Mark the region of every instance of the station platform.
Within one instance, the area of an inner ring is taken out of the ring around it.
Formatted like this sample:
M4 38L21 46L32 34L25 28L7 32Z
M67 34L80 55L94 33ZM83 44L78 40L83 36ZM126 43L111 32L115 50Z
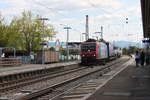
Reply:
M150 100L150 65L148 66L142 66L136 67L134 61L126 68L114 77L102 87L100 88L92 95L87 99L85 100Z
M80 62L78 61L72 61L68 62L62 62L60 63L46 64L41 65L43 64L28 64L16 66L0 66L0 77L2 77L10 75L22 73L35 71L44 69L48 69L53 68L62 67L70 65L78 64Z

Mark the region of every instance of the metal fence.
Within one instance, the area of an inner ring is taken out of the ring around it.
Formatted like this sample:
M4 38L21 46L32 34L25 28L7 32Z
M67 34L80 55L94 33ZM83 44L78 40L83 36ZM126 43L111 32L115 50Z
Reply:
M7 59L6 57L2 58L0 58L0 66L7 65L13 65L28 64L42 64L42 58L43 60L44 58L44 63L62 62L68 61L79 60L80 60L80 56L79 51L75 50L77 49L72 49L69 51L69 55L67 60L67 53L66 49L64 49L59 51L51 50L44 50L44 57L43 59L43 55L42 57L43 53L42 50L35 51L32 55L29 56L25 55L16 55L16 57L15 57L11 55L7 54L8 55Z
M20 59L16 57L12 57L14 58L0 58L0 66L14 66L22 64L20 61Z
M30 64L31 62L31 57L29 56L19 56L18 58L21 63L24 64Z

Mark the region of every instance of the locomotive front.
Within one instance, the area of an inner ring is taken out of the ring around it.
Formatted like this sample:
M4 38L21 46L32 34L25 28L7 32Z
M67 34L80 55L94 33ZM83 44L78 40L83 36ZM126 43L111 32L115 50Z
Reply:
M81 44L81 63L83 64L85 64L94 63L92 62L96 61L96 42L85 42Z

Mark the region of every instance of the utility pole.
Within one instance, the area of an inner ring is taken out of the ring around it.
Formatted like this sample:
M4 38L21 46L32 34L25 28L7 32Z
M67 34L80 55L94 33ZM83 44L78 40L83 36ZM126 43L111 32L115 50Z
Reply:
M71 27L65 27L63 28L67 30L67 40L66 44L67 50L67 60L69 60L69 49L68 45L69 39L69 29L71 29Z
M45 62L45 60L44 47L45 43L43 43L44 41L44 21L48 20L48 18L40 18L37 20L42 20L43 22L43 35L42 36L43 40L41 44L42 46L42 64L46 63Z
M103 39L103 26L101 26L101 39Z
M87 14L86 17L86 27L85 25L86 29L85 32L86 30L85 34L86 32L86 40L90 39L89 38L89 26L88 19L89 21L88 16Z

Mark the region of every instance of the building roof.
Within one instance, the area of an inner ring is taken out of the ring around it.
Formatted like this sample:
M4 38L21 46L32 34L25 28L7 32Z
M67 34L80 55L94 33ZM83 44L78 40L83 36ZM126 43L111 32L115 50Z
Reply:
M146 38L150 38L150 0L141 0L141 5L142 15L143 27L143 31L144 35L143 33L145 39Z

